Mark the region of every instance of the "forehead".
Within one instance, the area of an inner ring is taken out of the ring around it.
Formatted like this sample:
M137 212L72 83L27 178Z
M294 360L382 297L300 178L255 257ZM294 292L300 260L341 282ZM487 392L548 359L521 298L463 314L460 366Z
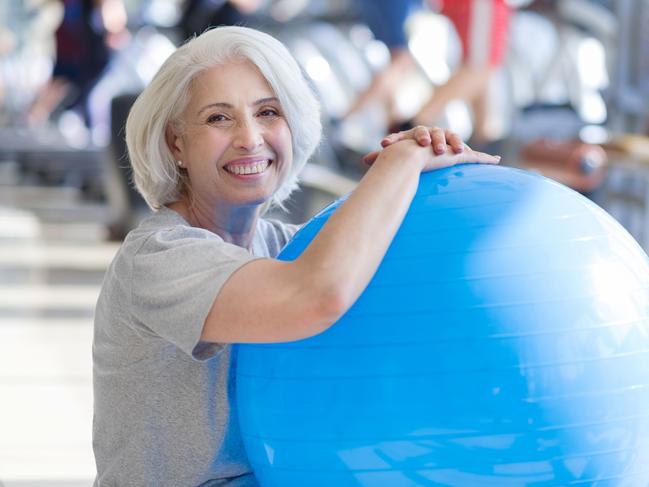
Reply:
M267 81L256 66L248 61L238 60L215 66L204 71L195 78L190 88L193 100L203 100L207 98L216 102L230 102L240 98L260 98L274 96L274 92Z

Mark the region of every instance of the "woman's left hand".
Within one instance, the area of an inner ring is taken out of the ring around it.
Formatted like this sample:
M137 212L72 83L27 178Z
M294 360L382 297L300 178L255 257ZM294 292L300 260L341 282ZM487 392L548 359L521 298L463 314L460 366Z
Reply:
M409 139L415 140L421 147L432 146L433 151L437 156L446 153L449 147L456 154L462 153L466 147L459 135L447 129L436 127L417 126L406 131L390 134L385 137L380 141L383 148L402 140ZM381 151L373 151L365 156L363 160L366 164L371 165Z

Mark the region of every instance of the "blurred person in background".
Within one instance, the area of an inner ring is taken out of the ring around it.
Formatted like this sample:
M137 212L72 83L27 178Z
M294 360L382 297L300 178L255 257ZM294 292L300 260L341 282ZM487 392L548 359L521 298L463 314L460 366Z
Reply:
M264 0L187 0L184 4L180 20L179 21L179 27L184 40L200 34L208 28L213 26L230 25L242 25L247 24L253 14L264 4Z
M409 50L405 27L408 18L421 4L421 0L356 0L355 3L361 20L369 27L375 38L386 45L390 53L390 60L388 65L374 76L367 88L356 98L342 118L345 119L361 111L370 105L378 102L382 105L389 121L395 117L394 96L402 79L415 69L417 65Z
M32 126L44 124L59 112L68 109L77 110L87 126L90 126L90 117L87 104L89 94L108 64L114 51L124 45L129 36L127 28L127 15L123 0L59 0L63 7L61 23L55 33L56 57L51 77L37 96L27 114L27 123Z
M490 82L495 72L501 68L508 50L508 35L513 1L507 0L428 0L432 9L440 12L452 22L461 43L462 53L462 60L459 66L445 83L435 89L432 96L420 109L412 119L403 122L397 127L402 130L421 124L436 124L448 103L453 100L458 99L466 101L472 109L473 117L473 143L485 143L495 138L489 133L487 122L486 104Z

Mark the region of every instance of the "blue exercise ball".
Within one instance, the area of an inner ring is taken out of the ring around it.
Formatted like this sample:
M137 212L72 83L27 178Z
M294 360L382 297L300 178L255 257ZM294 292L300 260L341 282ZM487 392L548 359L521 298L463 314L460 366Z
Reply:
M422 174L417 194L375 277L353 307L325 333L293 343L239 346L237 381L238 410L245 447L259 482L265 487L388 487L422 486L483 487L594 485L647 487L649 483L649 268L647 256L630 235L603 210L574 191L538 175L507 167L468 164ZM305 225L280 255L283 260L296 259L341 202L335 202Z

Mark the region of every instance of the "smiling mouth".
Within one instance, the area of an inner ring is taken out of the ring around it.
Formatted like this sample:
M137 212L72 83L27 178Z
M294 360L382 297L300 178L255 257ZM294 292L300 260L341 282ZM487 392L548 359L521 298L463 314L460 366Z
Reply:
M271 160L267 160L263 161L259 161L252 164L237 164L227 165L223 168L228 172L235 175L253 175L262 173L266 171L266 170L272 162Z

